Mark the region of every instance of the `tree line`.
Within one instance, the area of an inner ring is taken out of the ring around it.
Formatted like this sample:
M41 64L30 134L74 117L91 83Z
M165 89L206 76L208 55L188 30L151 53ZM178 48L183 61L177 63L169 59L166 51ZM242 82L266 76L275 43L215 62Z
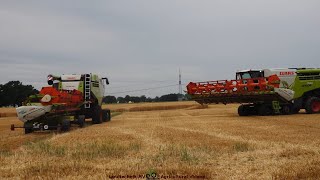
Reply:
M31 85L23 85L22 82L18 81L9 81L8 83L4 84L0 84L0 107L14 106L21 106L22 104L30 95L34 95L39 93L40 92ZM146 95L138 96L134 96L126 95L125 97L105 96L103 99L103 103L109 103L107 104L118 103L128 103L133 102L131 103L150 102L158 102L177 101L180 99L184 100L188 100L190 99L188 95L182 95L171 93L173 94L167 94L159 97L157 96L154 98L144 96Z
M188 100L191 98L187 95L181 95L173 93L169 94L168 94L160 96L161 97L156 96L155 98L147 97L145 95L139 96L133 96L127 95L124 97L106 96L104 97L103 102L104 103L110 104L119 103L131 103L150 102L166 102L182 100Z

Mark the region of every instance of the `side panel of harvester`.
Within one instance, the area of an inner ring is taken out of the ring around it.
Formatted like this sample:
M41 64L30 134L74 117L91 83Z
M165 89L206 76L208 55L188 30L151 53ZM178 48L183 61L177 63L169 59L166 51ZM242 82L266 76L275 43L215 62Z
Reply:
M93 94L94 94L98 101L97 103L100 105L102 104L103 96L105 89L105 85L102 81L102 79L101 79L96 75L92 75L91 84L91 90Z
M320 69L303 69L305 70L301 70L297 71L297 76L293 87L292 88L295 93L294 96L294 103L296 107L301 109L305 109L307 113L319 113L320 111Z
M297 76L295 82L295 83L292 89L295 91L295 95L294 98L296 99L303 96L306 92L311 92L316 90L320 88L320 70L318 69L312 69L308 70L301 70L297 72Z
M280 83L279 88L281 88L290 89L293 85L295 81L296 77L296 74L297 70L295 69L265 69L263 70L264 74L264 77L268 77L274 75L278 76L280 80Z

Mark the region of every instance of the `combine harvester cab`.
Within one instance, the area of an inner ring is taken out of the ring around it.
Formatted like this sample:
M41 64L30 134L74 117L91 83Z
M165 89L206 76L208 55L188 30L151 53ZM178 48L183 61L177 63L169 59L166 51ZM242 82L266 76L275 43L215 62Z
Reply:
M320 69L291 68L293 69L273 69L247 70L236 72L236 80L225 80L201 82L190 82L187 86L187 92L192 98L192 99L201 104L221 103L225 104L234 103L239 103L241 104L238 109L239 116L256 115L291 114L298 113L301 109L305 109L307 113L320 113Z
M18 107L17 110L18 119L24 123L24 127L16 127L12 124L10 129L20 128L24 128L26 134L39 130L55 130L68 131L73 123L83 127L87 118L91 118L93 123L96 124L111 120L111 115L110 110L101 108L103 96L104 98L105 84L109 84L109 83L107 78L99 78L98 75L88 74L70 75L64 75L58 76L48 75L48 83L50 86L42 88L39 94L30 96L24 104L24 106Z

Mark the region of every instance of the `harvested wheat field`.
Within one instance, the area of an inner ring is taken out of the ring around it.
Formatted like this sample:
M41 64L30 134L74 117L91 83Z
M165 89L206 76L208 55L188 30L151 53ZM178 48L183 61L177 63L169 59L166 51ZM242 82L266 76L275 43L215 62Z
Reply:
M145 179L144 174L155 172L160 179L250 179L320 179L320 114L315 115L301 114L285 116L253 117L238 117L237 112L237 105L211 105L207 107L202 107L193 102L175 103L113 105L109 107L116 113L111 122L97 125L89 125L85 128L73 130L67 133L60 134L55 132L35 133L24 135L22 130L10 132L9 127L10 123L19 123L15 117L0 118L0 179L58 179Z

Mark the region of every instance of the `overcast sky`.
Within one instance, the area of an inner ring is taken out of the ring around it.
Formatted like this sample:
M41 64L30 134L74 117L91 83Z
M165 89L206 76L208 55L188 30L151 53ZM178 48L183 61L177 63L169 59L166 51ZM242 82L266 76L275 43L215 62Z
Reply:
M154 96L178 92L178 86L170 86L178 83L178 72L181 67L183 83L191 81L202 81L234 78L235 71L243 69L279 67L320 67L320 0L314 0L180 0L85 0L41 0L37 1L31 0L0 0L0 83L5 83L11 80L19 80L26 84L32 84L37 88L46 85L46 75L51 74L62 74L95 72L108 77L111 83L106 92L115 96L132 95L141 95ZM119 92L151 88L164 87L156 89L124 93Z

